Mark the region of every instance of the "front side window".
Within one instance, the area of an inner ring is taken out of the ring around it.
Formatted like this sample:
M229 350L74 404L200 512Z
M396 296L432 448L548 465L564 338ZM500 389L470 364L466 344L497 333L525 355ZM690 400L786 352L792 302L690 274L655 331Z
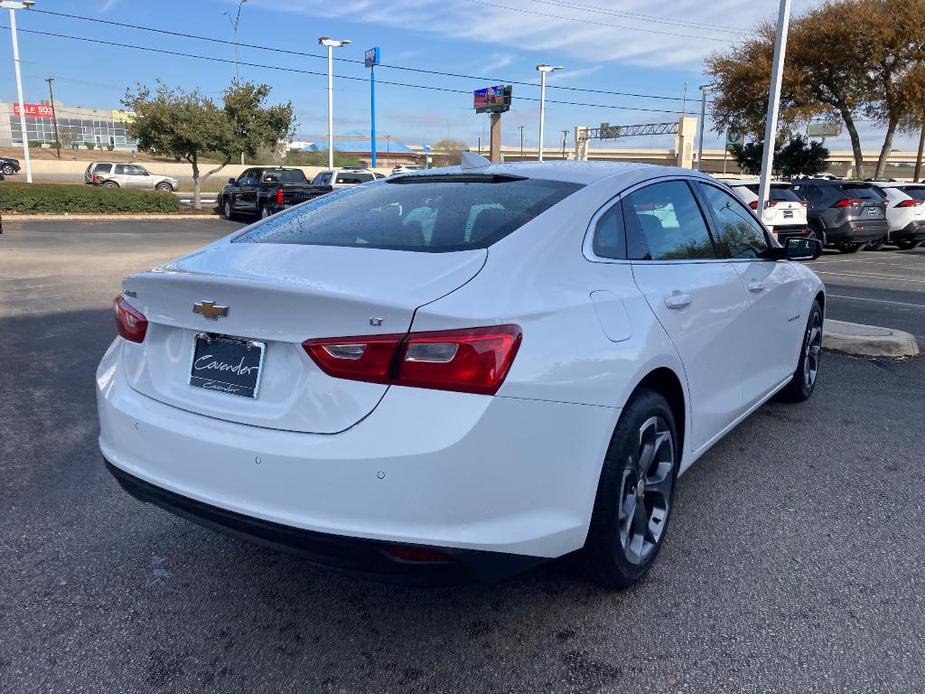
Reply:
M336 183L341 184L359 184L368 182L374 180L373 174L367 173L352 173L341 173L337 175Z
M451 175L447 176L418 176L384 180L369 186L354 186L323 196L270 218L234 241L239 242L360 247L432 252L440 252L486 248L514 231L583 186L573 183L486 175Z
M675 180L653 184L637 190L623 199L623 213L627 239L627 254L630 259L653 260L674 260L711 259L717 257L707 226L690 189L684 181Z
M717 241L722 257L741 258L752 258L759 257L769 248L764 230L750 212L735 198L715 186L697 182L697 187L702 192L709 213L713 218L718 237Z

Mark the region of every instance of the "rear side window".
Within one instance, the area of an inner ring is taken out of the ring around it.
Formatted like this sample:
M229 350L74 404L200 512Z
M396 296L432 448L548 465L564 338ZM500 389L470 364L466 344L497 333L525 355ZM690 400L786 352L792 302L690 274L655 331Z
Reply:
M112 170L112 164L97 164L94 168L93 173L98 174L110 174Z
M285 170L279 173L279 181L285 183L303 183L307 181L302 170Z
M786 187L776 186L771 186L770 188L769 199L775 201L781 201L798 202L800 199L793 191ZM746 187L756 196L759 194L759 185L750 185Z
M420 176L383 180L374 185L349 188L321 197L270 218L234 241L239 242L345 246L431 252L441 252L489 247L582 187L578 184L524 178L471 175Z
M647 186L637 190L623 200L624 221L626 228L628 257L632 259L653 260L716 259L716 254L704 219L688 185L682 181L668 181Z
M795 186L794 189L798 196L810 201L818 203L823 199L824 195L823 191L819 186L811 185L801 185L799 186Z
M901 190L912 198L918 200L925 200L925 187L906 187Z
M341 173L337 175L336 183L341 184L359 184L369 182L375 179L372 173L350 173Z
M618 259L626 258L625 232L621 206L618 202L600 217L595 227L593 239L593 251L596 256L605 258Z

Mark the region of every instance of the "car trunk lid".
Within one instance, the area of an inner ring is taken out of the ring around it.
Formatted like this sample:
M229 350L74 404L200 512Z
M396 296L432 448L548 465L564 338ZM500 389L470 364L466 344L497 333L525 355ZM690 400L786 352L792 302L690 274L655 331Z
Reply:
M301 342L313 338L403 333L409 329L415 309L455 290L480 272L488 252L483 249L441 253L339 247L221 242L155 270L125 278L123 293L124 299L145 316L149 327L143 344L126 343L122 352L131 387L159 401L209 417L270 428L313 433L337 433L353 425L373 410L387 389L387 385L338 379L325 375L303 350ZM191 384L193 358L219 352L208 348L214 339L220 351L228 336L263 349L256 397L243 397Z

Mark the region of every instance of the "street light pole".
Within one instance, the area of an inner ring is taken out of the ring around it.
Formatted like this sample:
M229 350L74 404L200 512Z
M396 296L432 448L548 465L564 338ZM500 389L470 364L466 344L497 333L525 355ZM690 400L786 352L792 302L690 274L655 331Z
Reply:
M765 136L763 145L762 166L758 197L759 218L761 218L769 197L770 181L772 175L781 88L786 49L791 7L791 0L780 0L779 15L777 24L775 44L766 123Z
M705 121L706 93L715 85L709 84L698 87L701 91L701 105L699 129L698 148L698 157L697 170L702 172L703 150L703 140Z
M337 47L344 47L352 42L349 40L339 40L324 36L318 38L318 43L327 48L327 63L328 71L327 75L328 107L328 168L334 168L334 146L333 123L333 49Z
M536 66L536 70L540 72L541 80L540 110L539 121L538 161L543 162L543 143L544 137L545 113L546 77L548 73L562 69L562 66L553 66L546 64L541 64Z
M59 133L58 123L56 115L54 100L53 85L54 77L47 77L46 80L48 82L49 90L49 99L52 112L53 124L56 145L57 153L57 157L60 161L61 155L61 145Z
M519 128L520 132L520 161L522 162L524 159L524 130L525 126L520 124ZM925 133L925 127L923 127L923 133Z
M28 8L34 5L34 0L0 0L0 8L7 8L9 12L12 49L15 77L16 81L22 141L24 156L24 161L27 183L32 183L32 171L25 117L25 110L23 94L17 32L17 27L15 11Z
M236 84L240 82L239 65L239 55L238 30L242 7L248 0L239 0L239 2L235 18L233 21L230 14L226 9L223 13L228 19L232 27L234 36L235 66L235 80Z

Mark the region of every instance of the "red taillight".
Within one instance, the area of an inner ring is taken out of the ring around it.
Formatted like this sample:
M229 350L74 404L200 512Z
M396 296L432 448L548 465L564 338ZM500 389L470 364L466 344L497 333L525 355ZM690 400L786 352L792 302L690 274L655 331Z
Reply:
M918 206L924 204L925 200L921 200L907 199L908 200L903 200L896 204L895 207L902 208L906 208Z
M848 198L839 200L831 206L837 208L842 208L849 207L853 205L861 204L861 200L857 199Z
M281 187L276 189L275 202L276 204L281 206L284 202L284 197L283 190Z
M99 185L101 181L100 177L99 176L94 174L91 179L91 183L94 185Z
M809 201L805 200L806 199L801 199L799 202L804 208L808 208L809 206Z
M749 203L749 207L753 210L757 210L758 206L758 200L754 200Z
M366 337L313 339L302 343L305 350L326 374L339 378L406 386L494 395L502 385L521 342L522 334L515 324L457 330Z
M119 335L125 339L132 342L140 343L144 341L148 324L145 316L128 304L121 295L114 298L114 308L117 327Z
M749 207L753 210L758 210L758 201L754 200L749 203ZM766 201L766 208L771 208L776 206L777 201L773 200Z

